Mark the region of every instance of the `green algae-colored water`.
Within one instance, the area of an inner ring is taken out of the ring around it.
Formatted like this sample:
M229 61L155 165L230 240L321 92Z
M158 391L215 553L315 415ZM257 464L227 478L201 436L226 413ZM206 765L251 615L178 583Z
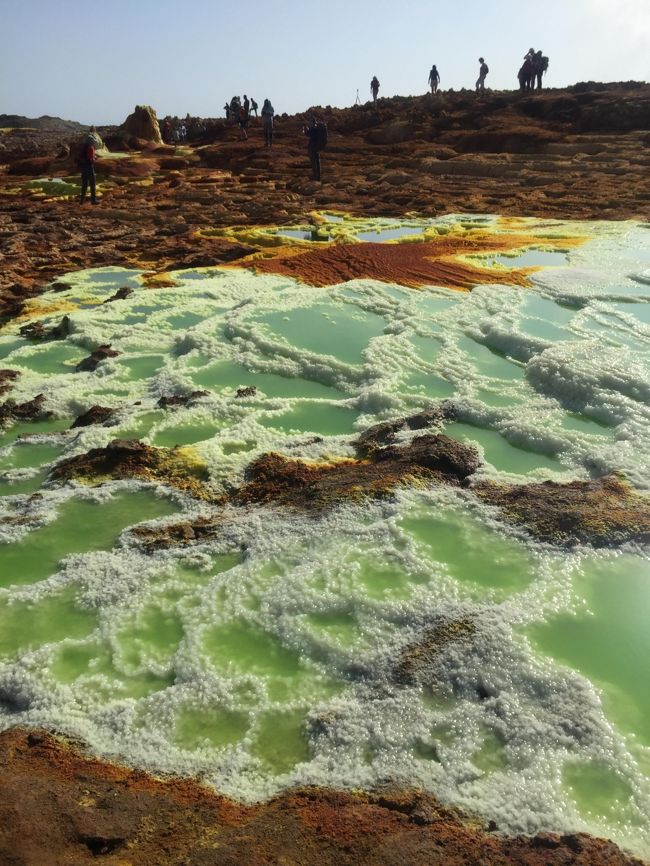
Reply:
M437 429L480 450L480 478L511 483L582 480L617 470L642 490L650 477L647 283L636 280L633 303L619 303L635 268L643 279L645 234L633 224L557 225L556 232L592 234L621 250L619 265L589 240L576 254L537 249L493 260L501 267L539 266L530 290L484 285L464 294L437 288L419 291L367 279L317 290L291 280L220 268L175 273L176 289L141 289L139 273L116 268L65 276L69 288L45 299L63 303L74 324L74 339L31 345L9 324L0 333L3 366L21 372L10 395L19 404L43 392L51 420L8 424L0 439L0 723L52 726L83 738L95 752L163 772L195 772L227 794L249 800L268 796L288 784L372 787L389 778L426 789L515 833L547 829L598 832L643 855L650 851L650 705L647 698L650 559L641 544L621 551L567 550L539 543L508 526L468 490L404 485L394 496L311 514L274 507L225 508L136 481L103 481L97 488L55 481L49 471L57 461L124 438L142 439L157 448L195 445L216 498L243 483L249 462L267 452L314 462L353 458L353 441L361 430L453 400L455 418ZM396 242L402 236L498 227L492 218L447 217L415 224L341 218L326 223L321 235ZM214 518L212 534L179 533L177 546L147 547L128 529L146 521L201 524ZM74 419L93 404L114 407L117 421L66 432ZM120 354L91 373L75 373L76 363L107 339ZM160 408L159 397L208 391L188 406ZM131 297L105 306L102 302L123 284L135 288ZM408 677L401 674L404 657L416 666ZM595 277L572 275L573 261ZM427 634L451 635L432 647ZM256 393L242 398L235 391L250 385ZM404 429L401 441L426 431Z
M0 586L6 586L33 582L43 579L55 571L61 559L73 553L110 549L124 528L145 520L173 513L176 509L170 502L145 491L135 491L116 495L101 505L91 500L72 498L62 505L54 521L32 531L19 541L0 547Z
M574 613L561 614L530 630L531 639L540 650L583 673L602 690L604 701L609 717L634 734L645 746L650 746L650 690L646 687L650 679L650 569L647 562L630 556L621 556L606 560L586 561L574 581L574 592L581 607Z

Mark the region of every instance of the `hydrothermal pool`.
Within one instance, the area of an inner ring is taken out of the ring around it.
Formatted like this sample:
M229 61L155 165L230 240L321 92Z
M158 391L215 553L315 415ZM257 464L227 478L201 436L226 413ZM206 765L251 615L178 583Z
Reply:
M650 569L647 549L629 543L624 550L560 549L507 526L468 490L404 485L392 498L334 507L316 514L262 505L236 509L217 504L224 491L241 484L247 465L267 451L309 461L353 457L352 440L368 426L418 412L444 399L453 401L454 418L444 424L446 434L476 444L483 461L476 478L505 482L584 479L620 471L641 491L650 485L650 377L648 368L650 284L647 231L634 223L577 224L521 220L520 248L502 260L486 251L481 264L498 275L527 261L529 287L493 282L462 293L438 284L415 289L371 278L315 288L294 278L232 267L173 273L174 288L146 289L138 273L116 269L65 275L66 289L41 295L28 309L48 327L68 313L72 328L66 340L38 343L19 338L20 321L0 330L1 367L21 373L9 396L19 404L42 394L51 418L7 426L0 443L0 723L49 726L81 737L98 753L159 771L201 774L228 795L252 801L297 783L370 788L387 780L420 786L496 822L502 830L586 829L646 855L650 850L647 606ZM51 471L62 461L126 436L174 452L204 467L205 500L152 480L57 481ZM474 229L497 237L504 228L496 217L399 222L343 219L326 222L320 235L342 240L408 227L408 242L466 231L469 256ZM220 512L226 514L217 533L184 546L146 549L135 525L155 528ZM106 342L119 353L90 372L76 372L76 363ZM114 410L105 423L69 429L73 420L95 404ZM135 290L127 299L104 303L124 284ZM567 236L585 241L566 250ZM194 395L183 403L160 399Z

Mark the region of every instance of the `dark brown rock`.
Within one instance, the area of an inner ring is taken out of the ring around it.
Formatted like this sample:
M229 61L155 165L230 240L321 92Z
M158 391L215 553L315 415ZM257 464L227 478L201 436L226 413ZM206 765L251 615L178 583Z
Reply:
M52 478L58 480L81 478L91 480L109 477L118 479L135 478L163 483L188 493L198 499L213 499L202 484L209 478L205 464L182 449L158 449L136 440L114 439L107 447L93 449L83 454L59 462L52 470Z
M76 419L71 426L72 429L98 424L103 424L113 417L115 410L111 408L98 405L94 405Z
M162 408L167 408L191 405L192 404L201 398L206 396L210 393L205 390L196 390L186 395L177 395L163 396L157 401L157 405Z
M635 491L622 477L611 475L594 481L584 482L576 481L564 484L549 481L541 483L503 486L486 481L473 487L473 492L483 500L498 507L504 519L524 527L538 539L567 547L579 544L589 544L595 547L617 546L630 541L646 544L650 542L650 496Z
M101 362L108 358L116 357L121 353L112 349L108 343L100 346L91 353L91 355L79 362L76 366L76 372L93 372Z
M39 394L31 400L18 405L14 400L9 399L0 405L0 429L18 421L25 421L42 420L53 417L53 413L43 408L45 402L45 398L43 394Z
M47 329L41 321L37 321L31 322L20 328L20 334L26 338L35 341L39 341L65 339L71 332L71 323L70 319L66 314L59 324Z
M3 395L12 389L14 383L20 375L20 371L9 369L0 369L0 395Z
M106 299L103 303L105 304L113 302L118 300L122 300L127 298L133 294L133 289L127 286L125 286L118 289L110 298Z

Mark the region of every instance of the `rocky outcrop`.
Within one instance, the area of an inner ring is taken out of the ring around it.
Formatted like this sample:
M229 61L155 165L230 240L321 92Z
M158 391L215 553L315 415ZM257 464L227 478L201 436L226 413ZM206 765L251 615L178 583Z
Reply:
M123 131L129 136L147 142L159 145L163 143L155 110L150 106L136 105L133 113L128 116L120 128Z
M33 321L20 328L20 334L27 339L38 342L40 341L64 339L71 333L71 323L70 319L66 314L58 325L48 328L40 321Z
M44 394L39 394L31 400L18 404L13 399L9 399L0 405L0 429L9 426L14 423L37 420L44 420L53 417L53 413L44 409L45 398Z
M115 439L105 447L92 449L84 454L61 461L52 469L51 478L58 480L83 479L87 481L100 481L110 478L120 479L133 478L165 484L188 493L199 500L211 498L203 483L209 478L207 468L194 454L191 449L157 449L136 440L125 440Z
M193 404L198 400L210 394L205 390L195 390L188 394L182 395L178 394L166 396L161 396L157 402L158 407L166 409L170 408L185 407Z
M564 484L548 481L537 484L504 486L486 482L473 486L473 492L483 500L498 507L504 519L524 527L533 535L540 540L567 547L583 544L599 547L617 546L627 542L650 543L650 497L636 491L623 479L614 474L593 481L585 482L575 481Z
M70 428L73 429L99 424L104 424L114 416L115 410L111 408L98 405L92 405L87 411L76 418Z
M110 344L105 344L98 347L92 353L77 364L75 368L77 372L93 372L101 362L109 358L117 357L120 353L112 349Z
M373 451L366 460L344 460L328 463L310 463L288 459L278 454L265 454L250 465L246 472L246 481L231 497L233 504L270 503L296 508L319 509L345 501L361 501L388 495L400 484L440 483L455 486L461 486L479 466L478 455L474 449L444 435L425 435L414 438L409 444L387 446Z
M443 805L424 792L391 788L371 795L318 788L292 789L264 803L245 805L230 800L190 779L158 779L140 771L106 763L83 754L80 748L46 733L13 728L0 735L0 862L13 866L52 866L53 862L89 866L98 862L139 866L255 866L262 864L294 864L298 866L463 866L642 866L641 861L622 852L614 843L579 833L508 837L493 823L487 824Z
M20 375L19 371L8 369L0 369L0 395L3 395L12 389L14 383Z

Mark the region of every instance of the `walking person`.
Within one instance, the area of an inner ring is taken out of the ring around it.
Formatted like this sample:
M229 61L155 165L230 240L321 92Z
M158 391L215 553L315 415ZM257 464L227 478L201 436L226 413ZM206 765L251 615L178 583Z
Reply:
M476 82L476 92L483 92L485 89L485 80L489 70L488 66L485 61L483 57L479 58L480 67L479 72L479 76Z
M256 118L258 118L258 104L252 96L250 99L251 112L253 112L254 113Z
M245 93L243 99L243 105L247 118L248 118L250 111L250 102L248 97Z
M432 94L436 94L438 86L440 82L440 77L435 63L431 68L429 75L428 82L430 85Z
M380 83L376 76L373 77L370 83L370 88L373 100L373 102L376 102L380 86Z
M261 111L261 115L263 122L263 129L264 133L265 147L272 147L273 137L274 109L269 99L267 97L264 101Z
M91 126L87 135L82 145L79 158L79 162L81 173L81 183L80 204L84 203L88 187L90 187L91 201L92 204L98 204L98 200L96 196L96 178L95 173L96 151L96 147L101 145L101 140L96 131L96 126Z

